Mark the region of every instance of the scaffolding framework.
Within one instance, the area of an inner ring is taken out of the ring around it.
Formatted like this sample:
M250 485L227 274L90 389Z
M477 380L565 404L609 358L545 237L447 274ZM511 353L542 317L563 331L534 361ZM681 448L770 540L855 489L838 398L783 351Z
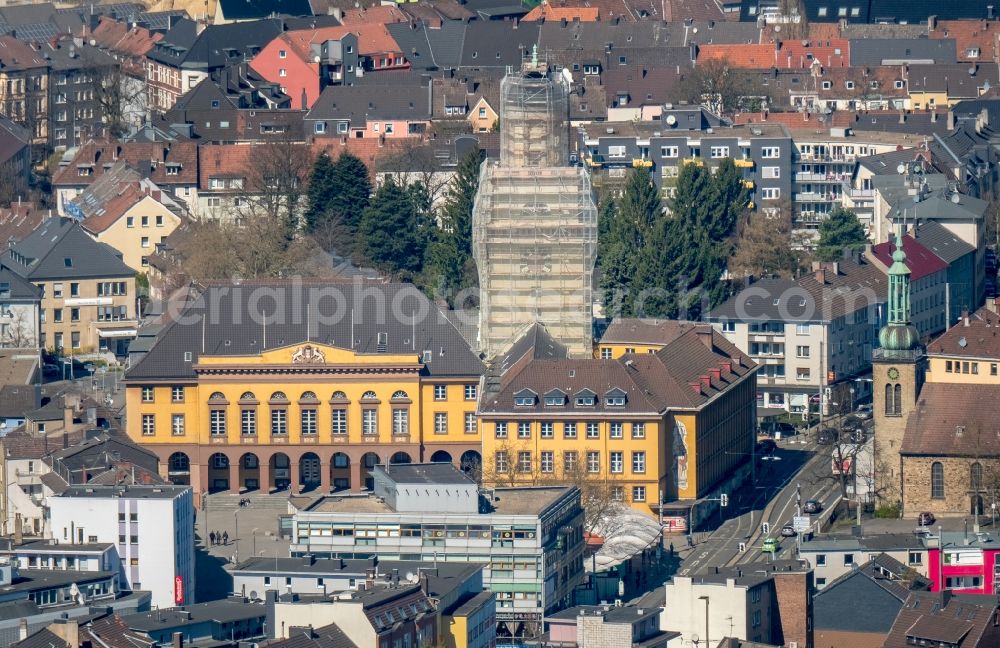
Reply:
M534 60L519 74L508 73L501 84L501 160L484 162L473 215L473 251L479 272L481 303L480 350L490 358L503 353L534 321L541 324L576 357L592 355L592 282L597 240L597 211L588 174L581 168L568 166L568 121L567 86L560 77L553 79L540 71L542 67Z

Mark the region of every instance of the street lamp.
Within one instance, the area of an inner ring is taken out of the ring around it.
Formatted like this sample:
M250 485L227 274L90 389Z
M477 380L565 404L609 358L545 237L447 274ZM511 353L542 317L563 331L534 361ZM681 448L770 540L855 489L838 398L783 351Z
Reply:
M239 542L238 519L239 509L234 510L235 528L235 563L239 565Z
M699 600L703 600L705 603L705 635L704 639L706 647L711 645L709 639L709 596L698 596Z

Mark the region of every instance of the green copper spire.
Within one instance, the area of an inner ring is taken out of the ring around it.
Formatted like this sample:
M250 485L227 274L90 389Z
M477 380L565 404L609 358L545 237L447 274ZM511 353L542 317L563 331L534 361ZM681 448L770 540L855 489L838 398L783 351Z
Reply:
M911 350L919 344L919 335L916 330L910 323L910 271L906 264L906 256L903 245L903 236L898 232L895 239L895 249L892 254L892 263L888 271L887 325L880 331L879 338L882 349L893 351Z

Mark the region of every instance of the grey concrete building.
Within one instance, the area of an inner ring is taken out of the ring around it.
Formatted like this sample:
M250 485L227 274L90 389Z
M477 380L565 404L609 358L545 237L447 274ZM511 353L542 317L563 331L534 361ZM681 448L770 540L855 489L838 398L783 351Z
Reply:
M362 495L322 497L293 515L292 557L310 555L320 558L368 559L377 555L380 560L478 563L485 564L484 585L497 596L497 621L540 622L543 615L566 607L583 576L583 513L577 487L499 488L482 492L473 480L450 464L393 464L389 470L379 465L373 469L374 492Z

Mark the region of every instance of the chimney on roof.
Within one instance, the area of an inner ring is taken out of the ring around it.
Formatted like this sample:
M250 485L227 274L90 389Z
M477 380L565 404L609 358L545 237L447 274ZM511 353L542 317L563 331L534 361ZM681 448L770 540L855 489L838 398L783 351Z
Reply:
M936 123L937 119L937 112L934 110L932 110L930 118L931 123Z
M22 617L19 621L18 628L18 632L19 640L23 640L27 639L28 635L28 628L27 619Z
M931 32L935 31L936 27L937 19L937 15L932 15L928 17L928 31Z
M952 132L955 128L955 116L953 110L949 110L947 114L947 130Z
M823 284L827 284L826 277L826 267L821 267L816 269L814 275L817 282Z
M184 644L183 633L181 632L174 632L172 635L172 648L183 648Z
M1000 297L996 297L987 301L986 306L991 312L996 313L1000 313Z
M696 328L696 333L699 339L708 349L712 350L714 349L713 336L713 329L709 326L700 326Z
M963 308L961 315L962 322L964 327L969 327L970 323L969 312L967 308Z

